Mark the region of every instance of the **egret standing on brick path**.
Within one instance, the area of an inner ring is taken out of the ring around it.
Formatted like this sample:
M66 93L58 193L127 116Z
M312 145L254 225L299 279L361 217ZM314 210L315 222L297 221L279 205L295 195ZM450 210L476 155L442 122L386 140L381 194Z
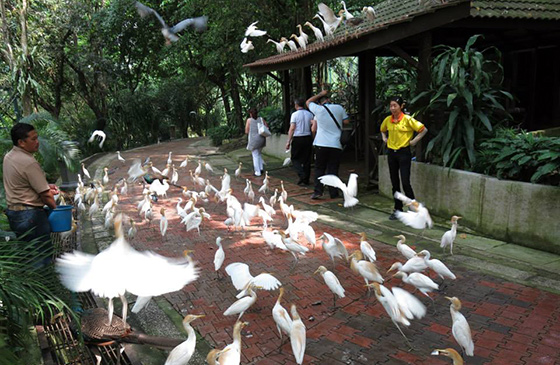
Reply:
M292 324L290 334L290 338L292 350L297 364L302 364L306 346L306 329L296 309L295 303L291 305Z
M315 274L319 273L323 278L325 283L333 293L333 309L336 308L336 295L343 299L345 296L345 291L335 274L327 270L325 266L321 266L313 273Z
M470 327L466 319L462 313L460 313L461 305L461 301L456 297L444 297L451 302L450 309L453 324L452 327L452 333L454 337L457 342L461 347L462 351L468 356L474 356L474 344L472 338Z
M222 351L218 358L218 363L221 365L236 365L240 364L242 343L241 345L241 332L242 328L248 325L248 322L243 322L237 321L234 326L233 333L233 342L225 347Z
M183 322L182 322L188 336L187 340L182 343L174 348L170 353L167 358L165 365L186 365L189 361L194 353L196 345L196 334L194 330L190 324L195 319L204 317L204 315L188 315L184 317Z

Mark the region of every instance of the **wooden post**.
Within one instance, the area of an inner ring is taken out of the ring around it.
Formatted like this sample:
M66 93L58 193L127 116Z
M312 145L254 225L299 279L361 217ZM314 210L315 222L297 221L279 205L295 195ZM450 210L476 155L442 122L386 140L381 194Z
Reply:
M291 108L290 85L290 79L289 70L285 70L283 73L283 80L282 89L284 116L284 132L287 132L289 128L290 114Z
M312 81L311 68L312 67L308 66L303 68L303 91L305 95L300 95L305 99L306 99L312 96Z
M421 39L420 44L418 60L418 93L427 90L431 81L431 63L432 41L432 33L429 31L424 33ZM415 148L416 156L417 161L424 161L424 147L427 142L427 138L423 138L420 143L417 144ZM420 116L420 121L424 123L430 122L426 120L427 115L424 114ZM420 101L420 105L424 106L428 101L427 97L426 99Z
M377 180L377 171L377 164L373 162L378 160L375 152L370 149L370 136L375 133L375 122L372 117L371 113L375 107L376 96L375 93L376 86L375 79L375 70L376 58L373 50L367 50L359 55L358 63L359 81L359 117L362 125L358 133L361 133L363 144L363 149L366 171L366 179L369 185L371 180Z

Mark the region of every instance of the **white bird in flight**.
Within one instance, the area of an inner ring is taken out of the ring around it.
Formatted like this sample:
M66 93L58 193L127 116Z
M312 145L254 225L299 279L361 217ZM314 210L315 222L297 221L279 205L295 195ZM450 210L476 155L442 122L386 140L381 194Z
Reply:
M150 15L154 15L160 23L162 27L161 31L166 41L166 45L170 45L171 43L179 40L176 34L181 31L190 26L191 26L196 30L200 32L207 30L207 25L208 17L206 16L185 19L175 25L176 26L170 27L168 26L163 19L156 11L149 7L137 1L135 4L135 6L140 16L143 18Z
M253 47L252 41L248 40L246 36L242 41L240 45L240 48L242 53L246 53L250 51L250 50L254 50L254 45Z
M337 175L324 175L318 178L322 184L340 189L342 191L344 199L344 207L352 207L358 204L359 200L354 197L357 195L357 186L356 182L357 174L350 174L348 185L344 184Z
M105 140L106 138L106 134L101 130L95 130L92 134L88 140L88 143L92 143L94 140L95 139L99 138L100 139L99 148L102 148Z
M422 204L405 196L405 195L399 192L395 192L394 197L400 200L412 209L406 212L396 211L395 215L400 221L406 225L416 229L421 229L432 228L433 224L431 217L427 208Z
M257 21L248 26L245 32L245 37L259 37L264 35L268 32L260 30L259 30L256 25L259 22Z

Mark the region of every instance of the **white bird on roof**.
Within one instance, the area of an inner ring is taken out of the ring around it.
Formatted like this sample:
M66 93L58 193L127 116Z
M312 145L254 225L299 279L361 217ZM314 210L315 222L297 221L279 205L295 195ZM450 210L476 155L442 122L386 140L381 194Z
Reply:
M272 40L274 39L269 39L268 38L267 43L272 43L275 45L277 53L281 54L282 53L283 53L285 45L289 42L288 41L286 38L282 37L279 42Z
M374 8L370 6L366 6L368 7L363 7L362 12L363 13L365 14L367 20L370 21L374 21L375 19L376 13Z
M354 18L354 16L348 11L346 6L345 1L341 1L341 5L343 6L343 12L344 16L347 20L350 19Z
M307 45L309 42L309 38L307 34L303 31L301 24L299 24L296 26L299 30L299 37L303 39Z
M352 207L358 204L359 200L352 196L353 192L357 194L357 185L352 186L352 191L350 191L349 187L341 181L339 177L335 175L324 175L320 177L319 176L319 180L322 184L340 189L342 191L344 199L344 207ZM349 176L356 175L357 174L352 174Z
M332 9L323 3L318 3L319 13L314 17L318 17L323 23L326 34L332 36L333 34L340 24L342 20L342 16L336 17Z
M268 32L260 30L259 30L256 25L259 22L257 21L248 26L245 32L245 37L259 37L264 35Z
M166 41L166 45L170 45L172 41L173 43L179 40L176 34L181 31L190 26L191 26L196 30L200 32L207 29L207 23L208 17L206 16L185 19L178 23L172 27L168 26L163 19L156 11L145 5L137 1L135 2L135 6L140 16L143 18L150 15L154 15L161 25L162 26L161 31Z
M235 262L228 265L225 269L227 274L231 277L232 283L236 289L242 291L235 297L240 298L245 295L247 289L250 285L270 291L276 289L282 285L280 281L272 275L268 273L262 273L253 277L250 272L249 267L246 263Z
M291 40L290 39L287 43L287 44L291 51L297 51L297 47L295 42Z
M452 216L451 220L452 226L451 225L451 230L445 232L442 237L440 247L442 247L444 253L446 247L449 246L451 255L453 255L452 251L457 232L458 220L462 218L459 216Z
M294 38L299 45L301 49L305 50L307 45L305 39L304 39L301 37L299 37L295 34L291 34L290 39Z
M418 202L407 197L403 194L399 192L395 192L394 197L402 201L407 206L411 207L411 210L406 212L396 211L395 215L404 224L413 228L418 229L432 228L433 222L427 209L424 205Z
M95 130L92 134L88 140L88 143L90 143L94 141L94 139L98 138L100 139L99 148L103 148L102 147L106 138L106 134L101 130Z
M305 22L304 25L307 26L312 29L313 32L317 40L321 42L324 42L324 38L322 33L320 29L316 27L311 23L309 22Z
M240 48L242 53L246 53L250 51L250 50L254 50L254 45L253 47L252 41L249 40L245 37L242 41L240 45Z

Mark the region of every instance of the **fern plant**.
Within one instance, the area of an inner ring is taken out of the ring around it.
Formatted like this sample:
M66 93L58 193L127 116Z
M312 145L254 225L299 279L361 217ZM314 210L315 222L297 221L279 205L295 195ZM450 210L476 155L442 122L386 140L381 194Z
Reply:
M496 131L496 136L483 142L480 147L479 157L475 166L475 171L498 177L498 178L553 185L560 185L560 138L535 136L534 134L512 129L500 129Z

